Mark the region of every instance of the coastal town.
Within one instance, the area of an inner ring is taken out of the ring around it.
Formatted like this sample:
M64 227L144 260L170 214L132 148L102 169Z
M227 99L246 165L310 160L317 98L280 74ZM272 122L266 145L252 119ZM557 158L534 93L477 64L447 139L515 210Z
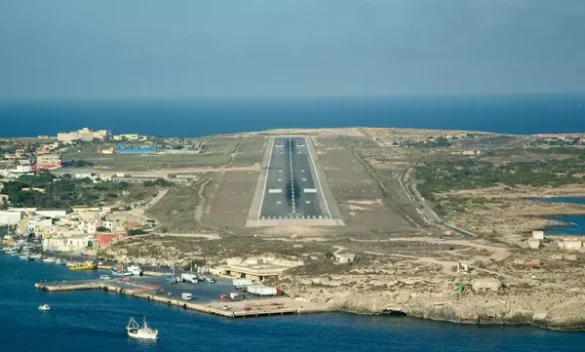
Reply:
M0 184L0 232L3 254L65 267L72 271L97 270L95 280L63 283L48 279L36 285L39 290L54 291L100 289L220 316L237 317L340 311L395 314L465 323L518 323L554 329L578 330L583 328L580 311L570 307L582 297L578 293L585 249L579 226L558 217L584 215L581 165L585 151L585 137L577 134L514 136L481 132L367 128L304 130L281 130L192 138L163 138L85 129L46 137L1 139ZM290 176L292 191L279 189L284 169ZM290 167L279 158L289 158Z

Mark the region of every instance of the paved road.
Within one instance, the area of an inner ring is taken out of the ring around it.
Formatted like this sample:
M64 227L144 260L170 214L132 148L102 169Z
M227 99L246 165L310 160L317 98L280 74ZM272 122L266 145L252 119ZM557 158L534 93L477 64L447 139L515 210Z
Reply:
M311 156L306 144L307 140L303 137L275 138L271 153L271 157L266 177L260 217L261 220L270 219L312 219L329 218L327 211L322 209L320 205L324 202L320 187L313 178L312 163Z

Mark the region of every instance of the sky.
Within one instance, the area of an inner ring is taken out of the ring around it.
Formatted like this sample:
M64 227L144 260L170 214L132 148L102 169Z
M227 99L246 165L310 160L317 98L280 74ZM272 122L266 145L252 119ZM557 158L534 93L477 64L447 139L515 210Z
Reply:
M42 99L240 97L426 95L585 93L585 0L216 0L0 0L0 99Z

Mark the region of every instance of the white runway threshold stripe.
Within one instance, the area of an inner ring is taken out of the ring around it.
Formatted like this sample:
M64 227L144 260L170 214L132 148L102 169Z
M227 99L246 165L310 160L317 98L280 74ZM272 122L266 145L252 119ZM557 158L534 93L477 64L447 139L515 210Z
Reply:
M269 193L271 194L282 193L282 189L269 189L268 192Z
M304 191L302 192L307 193L317 193L317 189L313 188L306 188L302 190Z

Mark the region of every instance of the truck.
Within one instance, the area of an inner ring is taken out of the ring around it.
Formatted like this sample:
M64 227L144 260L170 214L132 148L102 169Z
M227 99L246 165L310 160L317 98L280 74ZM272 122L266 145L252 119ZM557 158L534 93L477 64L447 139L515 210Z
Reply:
M274 287L272 287L261 285L251 285L246 287L246 290L248 293L260 296L274 296L278 295L278 289Z
M246 287L254 284L254 281L247 279L233 279L232 284L236 289L242 289Z
M180 278L181 281L184 282L192 283L194 284L198 282L198 278L197 278L196 274L192 273L181 273Z

